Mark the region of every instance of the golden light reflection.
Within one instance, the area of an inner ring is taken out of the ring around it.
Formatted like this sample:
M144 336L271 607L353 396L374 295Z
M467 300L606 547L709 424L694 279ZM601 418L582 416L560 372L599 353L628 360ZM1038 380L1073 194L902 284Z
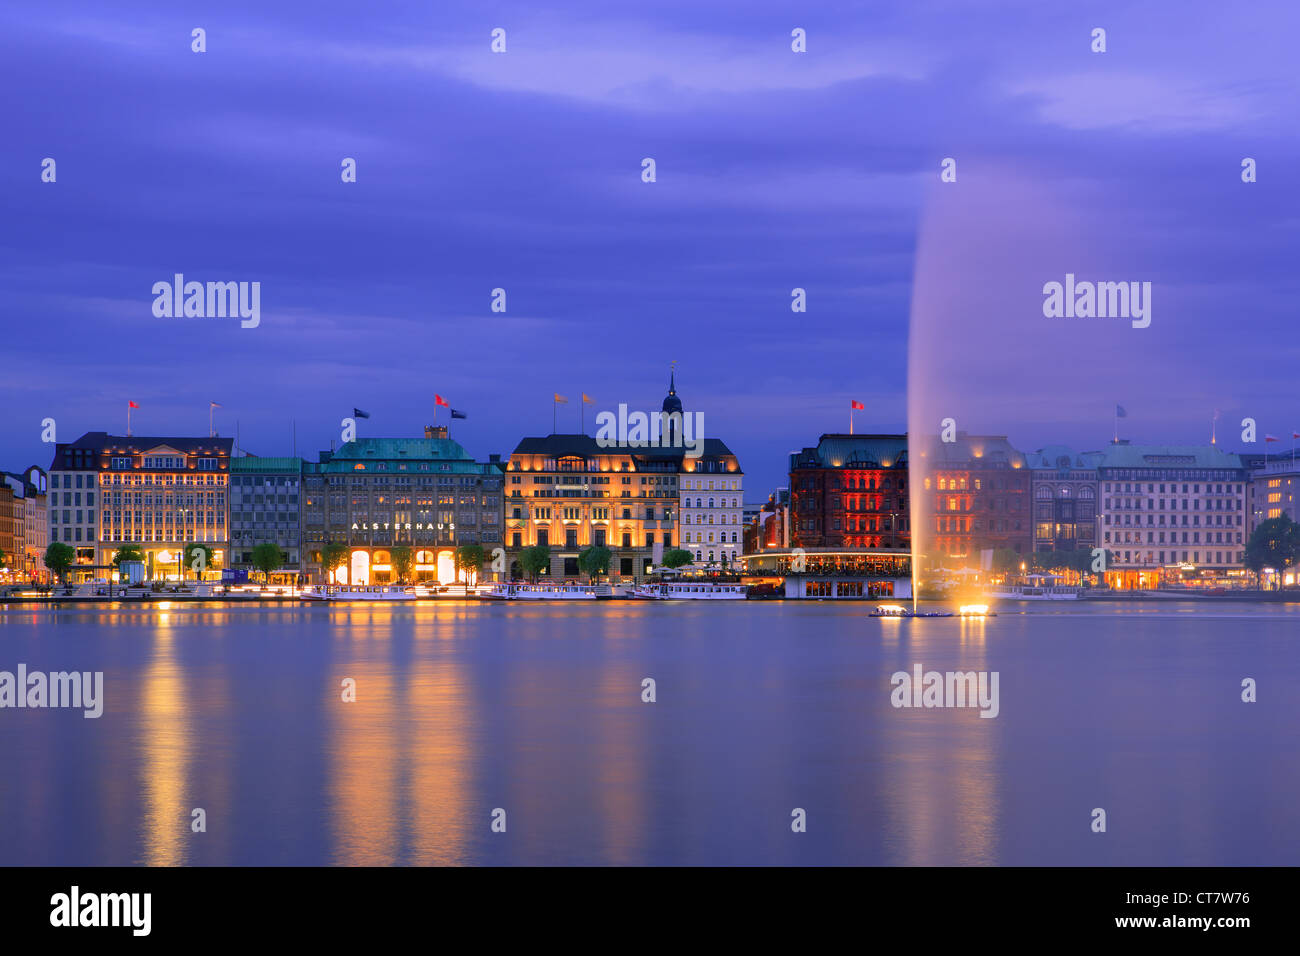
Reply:
M184 668L177 663L169 615L161 614L153 622L153 654L142 678L140 728L141 764L144 776L141 791L145 805L143 819L144 864L152 866L176 866L186 862L190 829L190 810L186 798L192 747L192 730Z
M367 639L387 637L392 615L390 608L355 609L331 619L335 640L341 644L362 641L375 644L385 653L374 659L344 646L325 693L329 695L325 707L333 726L327 738L333 743L329 759L330 809L334 834L336 862L345 866L388 866L397 863L398 841L396 728L402 719L392 675L391 642L383 639L372 642ZM356 703L343 702L342 679L351 677L356 683Z

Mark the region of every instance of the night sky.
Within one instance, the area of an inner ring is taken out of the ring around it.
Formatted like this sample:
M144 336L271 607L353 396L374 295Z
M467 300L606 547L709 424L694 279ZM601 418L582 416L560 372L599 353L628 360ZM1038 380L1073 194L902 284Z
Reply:
M131 399L136 434L204 434L209 401L219 401L218 431L265 455L300 454L327 448L354 405L372 413L361 435L420 435L438 392L470 416L451 433L478 459L551 429L553 392L568 396L559 428L576 431L582 391L604 408L657 409L675 359L680 396L741 457L750 502L784 482L785 453L847 428L849 400L862 400L858 431L903 431L908 421L909 339L915 426L950 413L965 429L1003 433L1026 451L1057 442L1098 449L1110 439L1116 402L1129 410L1120 434L1140 441L1204 442L1216 408L1223 446L1238 451L1241 417L1285 439L1300 425L1297 389L1300 214L1295 4L962 2L678 2L629 3L13 2L0 7L0 257L4 363L0 469L50 463L39 422L52 416L65 442L90 429L121 433ZM1043 317L1041 286L1065 277L1153 282L1153 323ZM247 330L231 319L155 318L151 287L178 272L193 280L261 282L261 326ZM807 289L808 313L791 313L792 288ZM340 182L342 158L357 159L357 183ZM1242 158L1258 161L1258 183L1241 182ZM957 159L957 182L939 182L944 157ZM192 28L207 30L207 53L191 52ZM806 29L808 53L790 51L793 28ZM657 183L641 182L642 158L656 159ZM57 182L40 182L43 158L57 160ZM1106 28L1107 52L1092 53L1092 28ZM507 290L507 313L489 310L495 287ZM507 53L489 51L495 27L506 29Z

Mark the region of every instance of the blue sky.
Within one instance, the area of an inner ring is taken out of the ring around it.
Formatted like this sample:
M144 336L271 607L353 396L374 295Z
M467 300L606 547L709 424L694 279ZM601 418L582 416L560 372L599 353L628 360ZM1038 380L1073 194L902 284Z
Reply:
M127 3L7 3L1 11L0 314L5 326L0 468L49 463L39 421L53 416L64 441L90 430L122 431L127 399L137 400L136 433L203 433L209 401L222 402L218 428L258 454L288 454L295 420L300 453L326 447L354 405L372 413L363 435L418 435L438 392L471 415L454 434L479 458L551 429L551 393L568 395L560 430L575 430L581 391L605 407L657 408L674 359L682 398L742 458L750 501L782 483L785 453L847 426L848 401L863 400L859 431L906 428L910 355L915 425L951 413L965 429L1002 432L1026 450L1059 441L1094 449L1109 439L1115 402L1130 410L1121 433L1136 440L1204 441L1216 407L1230 448L1245 414L1279 436L1300 425L1295 383L1300 229L1294 40L1300 20L1295 4L958 2L682 3ZM1041 285L1070 271L1091 279L1153 282L1153 325L1043 317ZM194 280L261 281L262 320L255 330L226 319L156 319L150 287L179 271ZM957 158L958 182L939 183L942 158ZM358 182L340 182L341 158L357 158ZM791 288L807 289L808 313L790 312ZM1257 159L1258 183L1241 183L1241 158ZM792 28L807 30L808 53L790 51ZM57 160L57 183L40 182L42 158ZM507 53L489 52L494 27L507 30ZM489 311L494 287L506 288L508 312ZM1107 29L1107 52L1090 51L1092 28ZM192 28L207 30L207 53L191 52ZM642 158L656 159L657 183L641 182Z

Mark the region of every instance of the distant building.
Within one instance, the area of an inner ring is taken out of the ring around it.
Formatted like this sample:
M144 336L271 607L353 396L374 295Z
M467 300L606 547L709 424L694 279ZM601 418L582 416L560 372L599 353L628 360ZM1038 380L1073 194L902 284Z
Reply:
M908 436L899 434L823 434L816 445L790 455L790 546L803 548L860 549L908 549L911 541L908 482Z
M1241 569L1248 526L1247 489L1251 477L1238 456L1212 446L1133 445L1122 440L1106 449L1099 465L1100 527L1102 545L1114 555L1107 570L1117 573L1123 586L1150 587L1159 582L1161 567L1178 565L1214 575Z
M753 507L752 516L748 517L744 541L744 553L748 555L771 549L783 549L789 547L789 514L790 492L787 486L775 490L764 504Z
M1249 515L1246 540L1258 525L1267 519L1285 516L1300 522L1300 465L1288 451L1266 456L1260 453L1239 454L1249 476L1247 511Z
M295 583L302 568L300 557L301 534L300 505L303 459L295 457L259 457L252 455L232 458L230 476L230 567L254 572L253 551L260 543L275 543L286 557L279 571L270 574L273 583Z
M1030 501L1032 479L1025 455L1013 447L1004 435L970 435L960 431L951 443L929 438L924 455L924 508L934 540L928 546L927 565L942 564L980 568L985 562L984 553L1001 550L1027 555L1033 551Z
M26 581L45 583L52 579L50 573L44 565L44 553L48 544L47 479L45 471L37 466L32 466L21 473L9 473L4 476L4 482L14 499L13 552L6 550L8 565L14 576Z
M1097 504L1098 466L1102 458L1102 452L1078 453L1063 445L1051 445L1026 455L1032 479L1034 552L1069 552L1094 549L1097 539Z
M0 475L0 550L3 554L3 567L0 567L0 579L7 582L18 580L21 576L23 560L23 540L24 502L22 496L22 483L13 481L7 476Z
M329 542L347 546L347 563L334 574L338 583L381 584L397 580L392 553L397 546L412 548L411 580L450 583L457 578L454 556L459 545L481 545L489 555L501 544L503 467L495 455L485 463L474 461L459 443L448 438L445 426L426 427L424 438L365 438L346 443L336 452L321 452L319 463L305 463L301 506L302 544L308 575L313 582L324 582L323 549Z

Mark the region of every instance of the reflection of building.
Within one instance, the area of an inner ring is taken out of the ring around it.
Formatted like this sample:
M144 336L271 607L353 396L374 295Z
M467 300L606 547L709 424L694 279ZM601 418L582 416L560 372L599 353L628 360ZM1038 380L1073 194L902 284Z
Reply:
M285 561L278 572L272 572L271 581L279 583L294 583L300 570L300 489L303 462L301 458L259 457L249 456L232 458L230 473L230 567L253 570L253 550L261 543L275 543L285 555Z
M755 578L783 582L785 598L854 599L911 598L911 568L909 552L897 550L839 550L831 548L771 549L744 557L746 574Z
M1091 551L1096 545L1097 489L1097 466L1102 457L1100 452L1076 453L1064 446L1052 445L1029 454L1027 458L1032 474L1032 490L1035 552L1070 552L1083 549Z
M321 462L303 464L302 545L311 579L323 581L322 550L327 543L345 544L350 551L346 565L336 573L336 580L356 584L385 583L397 580L393 549L409 547L412 552L411 581L455 581L454 552L459 545L480 544L489 555L501 542L502 467L494 455L487 464L474 461L460 444L448 438L446 427L428 427L423 438L358 439L343 445L337 452L321 452Z
M50 538L68 542L67 531L73 531L73 546L88 538L94 548L92 564L107 572L115 552L125 544L134 544L141 550L149 578L195 575L190 565L181 569L181 551L187 543L202 543L212 548L214 565L219 567L225 555L228 510L227 491L231 438L126 437L91 431L70 445L58 445L50 471L52 503L55 477L61 477L63 488L57 523L51 502ZM203 577L216 577L219 572L209 567ZM78 563L85 563L78 547Z
M74 549L74 564L66 577L73 582L96 576L90 568L95 564L95 544L98 533L96 498L97 477L99 466L99 450L107 435L102 432L91 432L71 443L58 443L49 470L49 488L47 502L49 541L63 543Z
M1244 556L1247 516L1246 486L1249 476L1239 457L1212 446L1168 446L1134 445L1122 440L1106 449L1099 466L1099 483L1101 544L1112 553L1110 568L1129 586L1155 586L1161 566L1179 564L1217 572L1239 568Z
M807 548L910 548L907 435L864 435L824 434L817 445L790 455L791 546Z
M924 454L926 509L934 540L927 545L927 564L948 563L957 566L977 567L983 564L981 552L1004 550L1026 555L1032 551L1030 499L1031 476L1024 455L1009 444L1006 436L981 436L958 432L954 442L929 440Z

